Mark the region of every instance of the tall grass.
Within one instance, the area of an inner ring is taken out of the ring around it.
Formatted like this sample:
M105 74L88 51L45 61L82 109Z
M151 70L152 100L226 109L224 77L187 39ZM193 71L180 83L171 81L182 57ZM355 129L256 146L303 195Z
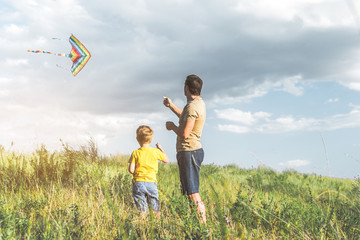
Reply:
M187 198L181 195L178 171L176 164L159 164L158 184L161 206L161 218L156 218L150 212L145 220L140 219L134 206L131 191L131 176L126 169L128 157L119 155L99 156L95 142L90 139L88 145L76 149L64 143L61 151L49 152L44 145L31 154L24 154L8 151L0 146L0 239L283 239L360 239L360 177L350 180L329 178L315 175L302 174L292 171L280 173L265 167L247 170L231 165L222 167L214 165L204 165L201 170L201 195L206 206L208 221L206 225L200 223L196 211Z

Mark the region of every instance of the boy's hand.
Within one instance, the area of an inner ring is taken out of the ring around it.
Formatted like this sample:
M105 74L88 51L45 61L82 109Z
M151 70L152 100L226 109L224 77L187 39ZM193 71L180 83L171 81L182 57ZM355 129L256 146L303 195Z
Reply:
M160 150L163 151L162 146L158 143L156 143L156 147Z
M163 103L166 107L170 107L172 103L172 100L169 98L164 96L163 98L164 100L163 99Z
M168 163L168 157L162 147L159 143L156 143L156 147L162 152L165 154L165 158L162 160L161 161L165 162L163 163Z

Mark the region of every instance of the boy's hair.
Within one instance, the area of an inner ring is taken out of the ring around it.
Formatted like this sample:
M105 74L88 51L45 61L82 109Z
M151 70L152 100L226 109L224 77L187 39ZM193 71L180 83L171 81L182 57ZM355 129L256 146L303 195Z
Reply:
M151 127L144 125L142 125L138 127L136 131L136 138L139 143L142 144L150 143L152 141L153 135L153 131Z
M192 75L187 76L185 83L186 86L188 86L189 90L192 95L195 95L200 96L201 91L203 83L201 79L201 78L194 74L190 74Z

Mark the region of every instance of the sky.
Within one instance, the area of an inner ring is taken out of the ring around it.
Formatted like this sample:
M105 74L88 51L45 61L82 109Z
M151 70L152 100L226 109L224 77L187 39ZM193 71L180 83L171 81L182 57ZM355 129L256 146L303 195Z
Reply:
M207 106L207 118L202 136L202 142L205 153L204 164L226 165L234 164L242 168L251 169L264 165L280 172L291 169L301 173L343 178L357 178L360 172L360 4L352 0L226 0L152 0L109 0L100 2L92 0L0 0L0 144L6 149L23 153L32 152L43 144L50 150L62 150L61 140L75 147L87 144L90 139L94 139L102 155L119 154L128 155L139 146L135 138L136 127L145 123L154 129L153 147L158 142L163 146L171 162L176 162L175 134L165 129L165 121L178 121L175 115L162 104L163 96L169 97L180 109L187 103L182 89L187 75L196 74L205 82L201 94ZM70 71L72 63L69 58L45 54L28 53L27 50L43 50L58 53L69 53L71 49L68 39L71 34L77 37L93 55L78 75L74 77Z

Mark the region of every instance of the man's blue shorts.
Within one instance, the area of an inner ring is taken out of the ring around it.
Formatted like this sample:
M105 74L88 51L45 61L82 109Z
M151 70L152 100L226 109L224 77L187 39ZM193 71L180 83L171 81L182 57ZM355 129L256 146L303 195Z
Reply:
M199 193L199 174L200 168L204 158L204 152L202 148L192 151L182 151L178 152L176 156L179 168L180 178L182 189L182 193L185 195L189 195L195 193Z
M159 200L158 192L156 183L154 182L144 182L138 181L140 182L134 182L133 184L132 191L134 199L136 206L140 211L145 212L147 211L148 205L155 211L160 211Z

